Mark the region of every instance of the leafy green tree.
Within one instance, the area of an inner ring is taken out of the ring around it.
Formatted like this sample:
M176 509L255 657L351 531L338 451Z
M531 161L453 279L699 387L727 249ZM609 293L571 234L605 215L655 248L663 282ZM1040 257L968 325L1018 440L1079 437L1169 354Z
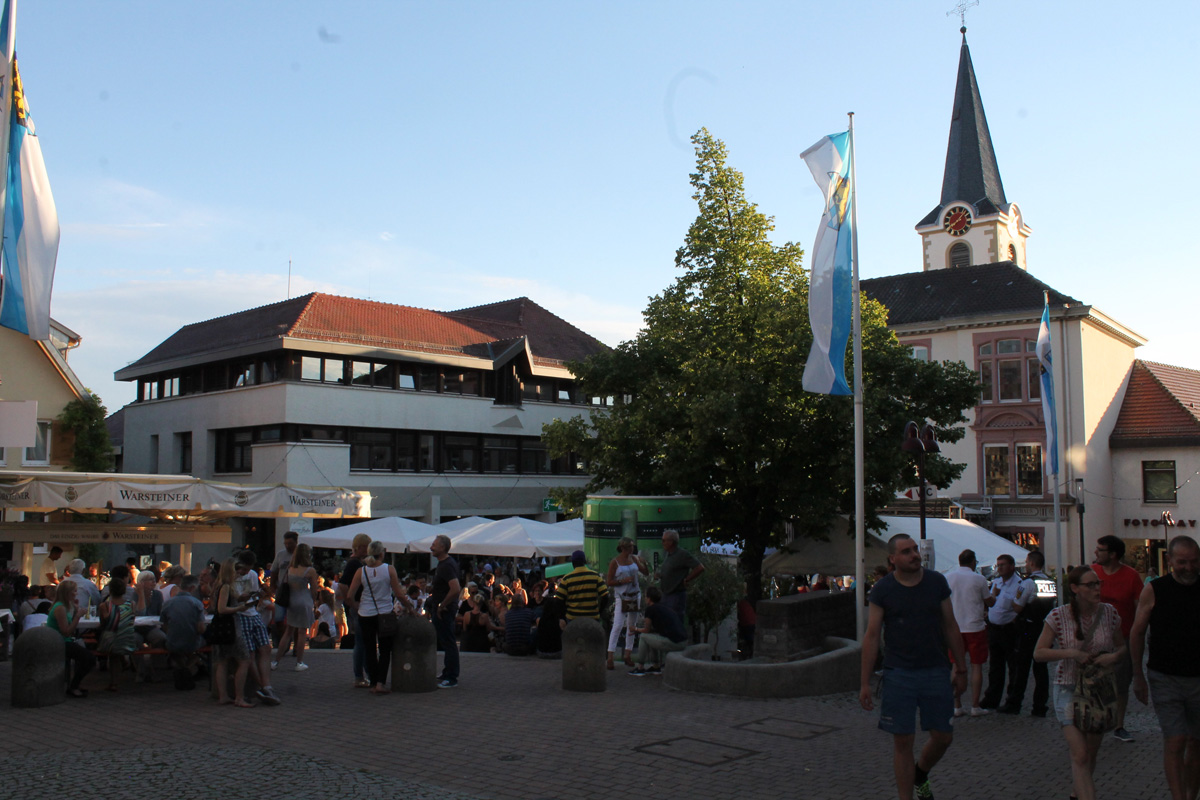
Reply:
M75 435L70 465L74 471L87 472L109 471L112 467L112 445L105 422L107 411L97 395L89 390L87 397L71 401L64 408L59 420L63 427Z
M687 607L689 620L702 626L704 642L708 641L711 632L733 613L735 604L742 593L742 578L730 565L726 558L702 552L698 557L706 569L688 590Z
M693 137L698 167L690 177L699 211L675 257L678 279L648 303L641 332L634 340L570 366L587 393L618 398L608 413L550 423L542 434L555 456L574 451L585 459L593 476L588 489L634 494L695 494L700 502L706 537L743 545L741 564L753 598L759 598L762 551L776 541L785 521L794 519L802 535L824 535L834 514L854 512L853 400L803 392L800 380L812 338L807 312L808 278L801 266L802 249L795 243L771 244L773 221L745 198L742 174L726 165L726 146L703 129ZM974 406L978 390L974 373L960 363L917 362L887 328L885 307L862 299L864 370L867 523L881 527L875 511L904 487L916 484L913 462L898 449L907 420L931 420L942 442L962 438L963 409ZM933 484L946 486L963 468L939 457L930 457L925 472Z

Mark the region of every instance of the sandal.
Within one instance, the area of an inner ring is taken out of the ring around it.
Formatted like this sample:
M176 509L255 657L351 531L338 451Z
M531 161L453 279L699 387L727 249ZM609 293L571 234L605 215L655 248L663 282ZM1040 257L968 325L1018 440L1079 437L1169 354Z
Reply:
M370 688L372 684L368 680L364 679L355 680L354 685L355 688Z

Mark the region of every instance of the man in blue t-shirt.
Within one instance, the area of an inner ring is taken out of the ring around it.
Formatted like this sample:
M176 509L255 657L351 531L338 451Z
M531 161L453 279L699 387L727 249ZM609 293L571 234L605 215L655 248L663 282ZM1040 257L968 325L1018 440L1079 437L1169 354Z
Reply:
M874 706L870 684L882 634L885 647L880 728L894 736L894 772L900 800L919 800L933 800L928 773L948 749L953 737L952 717L955 696L965 692L967 671L961 666L954 669L952 681L946 649L950 649L956 665L965 665L963 641L954 616L947 580L939 573L923 569L917 542L905 534L897 534L888 541L888 559L893 571L876 583L869 596L869 618L862 649L860 704L869 712ZM919 708L922 728L931 734L915 763L911 760L915 735L915 717Z

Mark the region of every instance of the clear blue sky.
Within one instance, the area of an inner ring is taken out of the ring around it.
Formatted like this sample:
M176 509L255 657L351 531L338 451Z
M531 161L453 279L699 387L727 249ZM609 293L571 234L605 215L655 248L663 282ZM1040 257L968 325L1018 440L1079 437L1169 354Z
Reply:
M960 41L951 0L894 2L366 2L41 2L21 0L16 47L63 227L52 315L84 336L70 363L113 411L134 397L131 385L112 382L112 374L185 324L286 298L290 257L293 295L315 290L445 310L525 295L612 345L635 335L646 300L676 278L673 256L696 212L687 180L694 161L688 137L702 125L728 144L730 164L744 172L748 196L776 220L776 239L811 246L822 203L798 153L856 113L861 274L870 277L920 270L920 240L912 227L938 202ZM1031 226L1029 271L1059 290L1093 305L1151 339L1140 356L1195 368L1196 228L1199 223L1196 79L1200 4L986 0L967 13L968 36L1006 191Z

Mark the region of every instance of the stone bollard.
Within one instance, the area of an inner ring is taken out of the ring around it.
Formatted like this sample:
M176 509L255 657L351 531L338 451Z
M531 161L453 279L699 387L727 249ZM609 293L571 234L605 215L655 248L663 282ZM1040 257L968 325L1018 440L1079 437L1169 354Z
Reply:
M438 670L437 665L436 632L431 622L424 618L409 616L400 616L398 634L393 642L391 673L391 687L393 691L408 693L430 692L436 690Z
M563 647L562 677L564 691L601 692L606 691L606 637L602 626L597 620L589 618L576 618L568 623L562 635Z
M66 695L66 662L64 639L58 632L43 626L29 629L16 639L14 648L12 670L12 706L24 708L38 708L51 706L64 702Z

